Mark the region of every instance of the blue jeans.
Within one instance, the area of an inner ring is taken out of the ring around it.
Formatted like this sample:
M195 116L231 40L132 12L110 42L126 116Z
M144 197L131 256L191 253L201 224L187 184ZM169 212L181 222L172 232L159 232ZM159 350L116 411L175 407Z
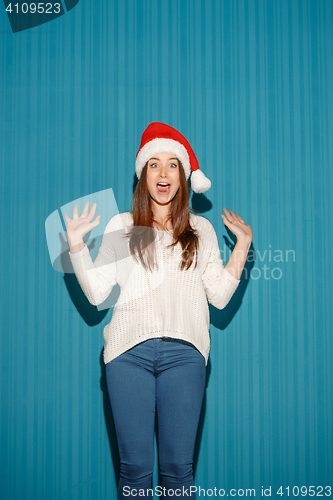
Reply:
M184 341L167 338L153 338L139 344L120 355L106 365L107 386L114 419L120 458L120 477L118 492L118 499L137 497L152 497L152 477L154 465L154 443L155 409L157 410L159 461L162 485L154 490L160 496L178 498L195 498L193 475L193 453L205 387L206 375L205 358L195 347Z

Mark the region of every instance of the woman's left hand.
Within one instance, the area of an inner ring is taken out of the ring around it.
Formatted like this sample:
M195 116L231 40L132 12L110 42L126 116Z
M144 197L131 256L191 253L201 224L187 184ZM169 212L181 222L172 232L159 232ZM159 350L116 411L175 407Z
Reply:
M249 244L252 240L252 232L251 228L249 224L245 224L242 218L237 215L232 211L228 212L224 207L223 210L226 214L223 214L221 216L225 225L234 233L238 240L247 241Z

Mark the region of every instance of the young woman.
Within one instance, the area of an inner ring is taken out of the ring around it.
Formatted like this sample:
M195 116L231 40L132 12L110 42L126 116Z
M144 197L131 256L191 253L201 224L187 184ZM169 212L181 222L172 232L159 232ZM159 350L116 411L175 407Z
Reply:
M107 384L116 429L120 458L119 499L134 496L151 497L153 492L151 482L154 463L154 428L156 411L158 424L159 464L163 484L158 493L166 497L195 498L192 466L195 441L205 386L206 366L210 349L208 301L219 309L224 308L237 288L252 239L251 227L233 212L224 209L223 222L237 236L237 242L227 265L223 266L216 234L212 225L206 218L190 213L188 179L191 172L191 188L198 193L210 188L210 182L201 171L191 146L178 131L167 125L155 122L149 125L143 134L136 160L136 173L139 180L133 196L132 211L117 215L111 219L105 230L97 258L93 263L82 237L99 223L100 215L95 218L96 202L88 214L88 202L79 218L77 204L74 209L72 220L65 214L71 261L78 280L89 301L95 305L104 302L115 284L119 284L121 292L113 311L112 320L104 329L104 359L106 366Z

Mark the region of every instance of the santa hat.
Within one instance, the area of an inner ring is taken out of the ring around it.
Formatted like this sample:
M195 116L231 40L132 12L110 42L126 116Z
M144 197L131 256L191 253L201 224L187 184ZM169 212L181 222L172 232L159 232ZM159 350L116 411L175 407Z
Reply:
M199 193L207 191L211 186L211 182L203 173L199 168L198 161L189 143L183 135L171 126L157 122L152 122L146 129L142 135L140 147L136 156L135 170L138 178L140 179L142 170L146 163L154 154L163 153L173 153L181 161L187 180L192 170L191 181L191 187L194 192Z

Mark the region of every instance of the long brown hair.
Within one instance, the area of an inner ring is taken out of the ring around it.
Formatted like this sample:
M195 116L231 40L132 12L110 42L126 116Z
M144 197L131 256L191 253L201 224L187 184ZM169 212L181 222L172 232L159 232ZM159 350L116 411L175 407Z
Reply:
M130 251L134 258L138 261L138 257L145 269L152 270L157 264L155 261L155 244L154 246L155 233L153 227L153 213L151 207L151 198L147 186L147 162L142 170L140 178L133 193L132 204L133 227L128 234ZM181 270L188 270L197 255L199 243L197 232L190 226L189 193L189 187L187 183L184 170L180 161L178 159L179 165L180 187L171 202L170 218L173 228L173 234L174 242L168 246L173 248L180 242L182 249L182 260L180 266ZM195 268L197 264L197 257L195 263Z

